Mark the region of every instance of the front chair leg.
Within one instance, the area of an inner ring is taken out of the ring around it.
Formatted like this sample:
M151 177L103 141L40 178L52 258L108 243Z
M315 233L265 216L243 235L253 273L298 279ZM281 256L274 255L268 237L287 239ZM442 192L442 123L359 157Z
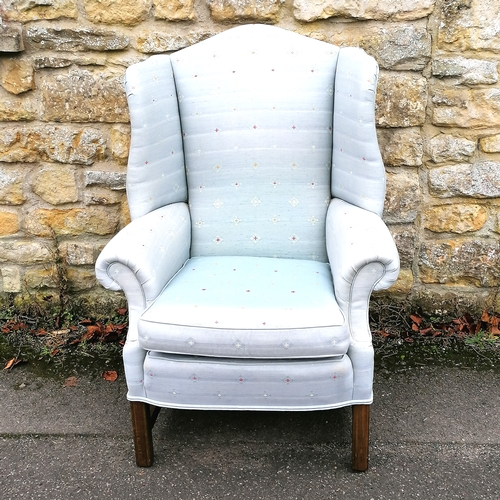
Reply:
M153 424L150 412L150 406L148 403L131 401L131 410L133 430L136 461L137 466L142 467L149 467L153 464L154 458L152 435L152 428Z
M368 467L369 432L369 425L370 405L352 405L352 469L355 471L365 471Z

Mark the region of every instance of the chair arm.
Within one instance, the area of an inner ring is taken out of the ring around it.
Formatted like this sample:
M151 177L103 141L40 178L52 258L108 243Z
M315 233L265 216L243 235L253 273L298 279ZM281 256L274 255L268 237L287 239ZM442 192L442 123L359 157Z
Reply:
M155 299L167 283L182 267L189 257L191 238L191 228L188 208L186 203L177 203L163 207L136 219L123 229L108 243L99 256L96 263L96 276L104 287L113 290L123 290L128 300L130 313L142 311Z
M340 199L333 199L328 210L326 228L327 251L331 268L336 298L348 321L353 341L371 341L368 319L368 305L372 291L389 288L396 281L399 271L399 257L395 244L387 227L378 215L350 204Z

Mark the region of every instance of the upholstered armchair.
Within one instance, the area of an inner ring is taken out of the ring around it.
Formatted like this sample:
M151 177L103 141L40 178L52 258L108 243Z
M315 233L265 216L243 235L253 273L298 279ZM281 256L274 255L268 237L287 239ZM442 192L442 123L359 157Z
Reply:
M347 406L353 407L353 469L365 470L368 462L368 433L374 361L368 318L369 299L372 291L388 288L396 279L400 264L392 237L381 219L385 190L385 175L375 131L374 106L378 69L375 61L359 48L341 48L271 26L249 25L234 28L171 55L157 55L130 67L126 74L126 90L130 110L132 134L127 177L127 192L132 222L108 243L96 263L97 277L106 288L124 291L129 305L130 326L123 354L128 393L131 402L137 465L148 466L153 462L152 428L158 408L291 411L332 409Z

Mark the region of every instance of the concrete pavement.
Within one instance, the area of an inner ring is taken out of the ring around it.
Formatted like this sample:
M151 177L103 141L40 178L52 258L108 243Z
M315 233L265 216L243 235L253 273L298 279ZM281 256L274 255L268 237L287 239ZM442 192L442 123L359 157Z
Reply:
M163 410L154 430L156 461L150 470L135 467L125 382L122 372L116 382L107 382L94 373L79 373L72 368L48 378L28 364L0 373L0 495L1 499L118 499L133 498L160 499L375 499L500 499L500 373L442 366L423 366L397 371L377 370L375 382L375 401L372 407L370 465L366 473L351 473L350 468L350 409L305 413L209 412ZM64 387L64 379L76 376L76 387Z

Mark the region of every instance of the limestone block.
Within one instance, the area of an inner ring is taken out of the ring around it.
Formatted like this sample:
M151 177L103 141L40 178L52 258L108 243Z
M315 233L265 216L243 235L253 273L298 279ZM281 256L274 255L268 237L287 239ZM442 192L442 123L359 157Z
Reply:
M29 45L35 49L40 50L73 51L109 51L122 50L128 47L130 38L115 31L87 27L83 28L71 28L40 26L36 25L28 28L26 32L26 38Z
M98 253L95 244L82 241L76 242L66 242L62 243L59 249L63 257L68 265L76 266L83 265L94 265Z
M169 33L146 30L139 33L136 39L135 46L136 50L142 53L159 53L176 51L192 45L210 37L217 33L210 31L188 31L176 33Z
M75 291L79 291L88 290L94 287L97 283L94 269L74 268L71 267L67 269L67 273L70 290Z
M3 25L0 21L0 52L20 52L24 50L24 47L22 33L22 25L18 23L10 23L7 25Z
M37 209L30 212L26 218L26 227L27 231L36 236L49 237L53 234L52 231L57 235L71 235L76 236L84 233L102 235L107 235L114 234L117 230L120 218L119 211L113 207L106 207L96 206L83 209L78 208L66 209Z
M432 119L433 124L439 126L451 126L465 128L475 128L500 126L500 89L496 88L489 89L443 88L434 88L432 91L432 100L433 104Z
M78 15L76 0L7 0L7 3L5 12L7 19L11 20L24 22L42 20L47 20L63 18L72 18L76 19Z
M400 258L401 266L403 268L411 268L413 264L417 238L415 226L413 225L395 226L391 225L389 229L397 247Z
M457 84L471 85L488 84L493 84L498 82L497 62L475 59L470 59L462 57L439 57L433 58L432 67L432 74L440 78L447 77L455 77Z
M479 239L462 241L458 240L442 241L429 241L422 244L419 257L420 280L424 283L454 284L463 286L472 285L480 287L492 287L500 285L500 243L497 238L493 240Z
M463 204L436 206L428 209L424 212L423 221L425 229L439 233L447 232L460 234L468 232L478 231L483 227L488 219L488 211L482 206L477 204L463 205Z
M126 184L126 174L122 172L96 171L89 171L85 173L85 186L100 186L109 188L113 190L125 190Z
M24 203L25 199L23 192L23 186L22 184L25 173L19 169L10 169L6 167L0 166L0 205L20 205Z
M77 129L48 125L31 128L23 127L11 127L4 129L0 129L0 161L9 162L27 162L48 161L69 164L75 164L90 165L97 161L104 159L106 142L101 131L88 127Z
M41 268L33 268L26 270L24 277L24 281L26 285L29 289L48 288L53 288L57 287L57 274L56 269L53 265L49 268L45 267Z
M500 133L492 136L488 136L480 139L479 144L481 150L487 153L500 153Z
M339 46L359 46L375 58L381 68L391 70L413 70L420 71L424 69L431 57L431 37L425 27L418 27L410 25L376 27L372 26L365 27L357 25L340 25L336 30L335 34L330 38L330 42Z
M54 166L46 165L38 171L33 180L33 192L39 196L45 201L53 205L75 202L78 201L78 191L75 173L75 169L69 166Z
M429 172L429 187L431 194L441 198L447 198L457 196L462 196L478 198L493 198L500 197L500 163L488 161L480 161L473 164L461 164L434 169Z
M108 122L112 123L129 121L128 108L123 83L123 72L118 72L114 70L94 70L80 69L70 71L64 74L58 75L51 74L44 78L40 87L42 102L42 117L43 121L82 122Z
M152 6L152 0L84 0L84 7L86 16L92 22L109 24L136 25L146 19Z
M0 85L7 91L14 94L20 94L26 92L35 88L34 73L34 69L32 64L30 61L10 58L8 59L0 59Z
M434 163L440 163L454 161L466 161L473 155L476 149L476 143L467 139L446 134L440 134L427 141L426 146L426 152Z
M423 141L420 129L408 128L410 129L378 129L378 138L383 160L385 165L395 167L404 166L417 167L422 165L423 147Z
M263 22L277 22L279 19L280 8L284 0L208 0L212 18L216 21L232 21L249 20Z
M395 283L388 289L386 293L390 295L395 294L407 294L411 292L413 286L414 280L413 272L409 269L400 269L398 277Z
M421 193L419 183L418 173L414 170L410 171L401 170L396 173L387 172L387 186L384 213L384 220L389 223L404 223L413 222L416 218L420 202Z
M87 205L112 205L117 204L122 202L124 198L124 193L113 191L109 189L100 187L96 187L84 193L84 203Z
M470 50L479 50L500 51L500 29L497 21L500 17L500 3L496 0L447 0L442 10L438 33L438 48L459 52Z
M401 0L397 3L392 0L379 0L375 2L369 2L366 0L352 0L348 1L340 0L317 0L312 2L309 0L293 0L294 15L297 20L310 22L320 19L326 19L332 17L343 17L367 20L371 19L376 20L413 20L425 17L432 13L435 4L435 0Z
M391 72L382 72L380 76L377 92L376 104L377 108L376 113L376 120L378 125L384 127L410 127L423 125L425 121L427 100L427 82L425 78L413 73Z
M52 248L45 242L40 242L27 238L21 238L23 239L9 240L2 241L0 247L0 261L6 262L11 262L21 264L33 264L50 262L53 258Z
M194 5L194 0L152 0L155 8L154 15L156 19L165 19L174 21L181 20L191 20L195 18Z
M15 95L0 90L0 122L32 121L38 118L38 104L36 98L31 94L25 94Z
M15 213L0 211L0 237L3 236L13 235L19 231L19 224L18 217Z
M2 285L1 289L5 293L16 293L21 291L21 273L19 267L15 266L2 266L0 269L0 273Z
M110 139L111 153L114 160L121 164L125 164L127 163L130 145L130 128L120 127L113 127L110 132Z

